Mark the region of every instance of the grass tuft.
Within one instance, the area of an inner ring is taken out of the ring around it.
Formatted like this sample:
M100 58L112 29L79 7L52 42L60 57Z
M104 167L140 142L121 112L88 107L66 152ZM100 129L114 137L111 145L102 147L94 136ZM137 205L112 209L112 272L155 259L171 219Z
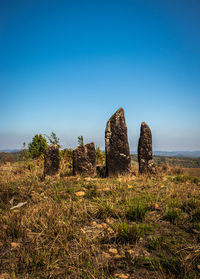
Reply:
M115 234L115 239L117 243L134 243L138 240L145 235L145 233L151 230L152 228L150 225L146 224L142 224L130 225L124 222L120 222L113 227Z
M145 217L146 213L150 211L150 207L145 204L144 202L140 201L136 201L132 200L131 203L130 201L126 210L126 216L129 220L136 221L143 221Z

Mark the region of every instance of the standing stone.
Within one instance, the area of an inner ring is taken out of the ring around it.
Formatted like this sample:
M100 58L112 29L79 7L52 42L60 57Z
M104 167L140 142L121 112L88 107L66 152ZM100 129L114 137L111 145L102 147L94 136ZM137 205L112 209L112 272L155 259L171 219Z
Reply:
M129 147L127 133L127 128L125 120L124 111L122 108L119 108L112 117L108 120L105 132L105 141L106 163L106 175L109 176L114 176L120 174L125 174L129 172L130 168L131 160Z
M96 172L96 152L94 143L93 142L85 145L79 146L73 151L73 175L77 175L77 174L81 175L86 176L94 175Z
M58 174L59 170L59 164L60 160L59 155L59 149L57 145L51 145L47 147L44 154L44 177L46 176L50 176Z
M152 153L152 136L151 131L147 124L144 122L142 122L140 132L140 136L138 146L138 155L139 169L139 173L142 174L154 174L156 173L156 169L154 163Z

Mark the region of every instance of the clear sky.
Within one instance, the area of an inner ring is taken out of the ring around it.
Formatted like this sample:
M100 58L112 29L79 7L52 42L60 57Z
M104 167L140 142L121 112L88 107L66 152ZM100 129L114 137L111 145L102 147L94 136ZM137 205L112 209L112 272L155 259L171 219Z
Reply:
M30 142L35 133L50 134L53 130L60 139L63 147L74 147L77 143L77 137L82 134L85 142L93 141L104 149L104 135L106 123L110 116L120 107L124 107L128 131L129 141L131 150L136 150L141 122L145 121L152 130L154 150L200 150L200 4L200 0L104 0L53 0L0 0L0 149L15 148L21 148L23 142Z

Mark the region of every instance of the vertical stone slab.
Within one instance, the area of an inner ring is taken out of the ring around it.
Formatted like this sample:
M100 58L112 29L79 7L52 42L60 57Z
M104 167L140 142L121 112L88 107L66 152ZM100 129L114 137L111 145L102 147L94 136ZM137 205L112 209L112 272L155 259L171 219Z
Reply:
M127 128L125 120L124 112L123 108L119 108L115 113L115 114L111 116L107 123L105 133L105 141L106 163L106 175L109 176L115 176L121 174L125 174L129 172L130 170L131 159L130 154L127 132Z
M154 163L152 153L152 136L151 131L147 124L144 122L142 122L140 132L140 136L138 144L138 155L139 169L139 173L142 174L154 174L156 173L156 169Z
M77 175L90 176L94 175L96 172L96 152L94 143L93 142L82 146L78 146L73 152L73 175Z
M47 147L44 154L44 177L47 176L52 176L58 174L59 170L59 165L60 161L59 154L59 149L57 145L51 145Z

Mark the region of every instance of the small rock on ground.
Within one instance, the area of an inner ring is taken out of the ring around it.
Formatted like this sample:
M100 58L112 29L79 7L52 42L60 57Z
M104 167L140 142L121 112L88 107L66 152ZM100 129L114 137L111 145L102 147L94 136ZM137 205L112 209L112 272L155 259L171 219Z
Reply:
M80 192L76 192L75 195L79 197L85 196L85 192L83 191L78 191Z
M128 277L130 276L126 274L122 274L116 273L114 274L115 278L126 279L130 278Z
M110 247L109 252L113 254L118 254L118 253L117 249L113 248L111 248Z

